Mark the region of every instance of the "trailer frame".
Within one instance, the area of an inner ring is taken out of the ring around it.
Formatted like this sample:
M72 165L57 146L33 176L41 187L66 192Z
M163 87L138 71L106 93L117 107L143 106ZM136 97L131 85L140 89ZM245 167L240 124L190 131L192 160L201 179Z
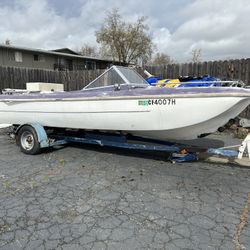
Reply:
M76 143L89 144L110 147L133 150L166 152L171 155L167 158L173 162L198 161L198 152L202 152L213 155L219 155L229 157L242 157L244 151L248 145L250 149L250 135L243 141L244 147L241 144L240 150L234 150L226 148L206 148L196 147L188 145L165 141L144 138L128 134L124 134L120 132L111 133L96 131L90 131L80 130L73 134L67 133L67 129L62 129L61 133L47 133L47 128L45 128L41 125L37 123L33 123L29 124L24 124L17 127L14 132L17 143L25 154L39 154L41 149L63 145L70 143ZM27 140L31 140L31 144L39 145L39 150L32 151L32 148L23 147L27 145L27 141L24 146L20 138L21 138L20 131L24 134L25 129L30 131L30 136L26 133ZM48 128L53 130L54 128Z

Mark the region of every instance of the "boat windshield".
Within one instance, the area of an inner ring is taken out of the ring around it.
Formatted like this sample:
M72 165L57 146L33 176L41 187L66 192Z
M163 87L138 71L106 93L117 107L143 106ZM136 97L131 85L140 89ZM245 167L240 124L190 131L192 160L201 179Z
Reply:
M113 66L107 70L102 74L94 80L87 85L87 86L83 88L83 90L88 89L105 87L110 86L117 84L134 84L139 85L143 84L145 87L145 84L148 85L144 78L137 73L134 69L126 67L118 66Z

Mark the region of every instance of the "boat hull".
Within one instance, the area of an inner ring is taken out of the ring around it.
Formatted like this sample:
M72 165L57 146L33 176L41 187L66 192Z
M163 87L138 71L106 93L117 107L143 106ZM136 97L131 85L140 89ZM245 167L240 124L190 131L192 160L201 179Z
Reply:
M122 131L136 135L163 140L174 139L196 139L200 134L215 132L221 126L227 123L230 119L235 117L249 105L250 101L249 97L239 96L232 96L182 97L157 96L149 97L144 98L140 97L122 98L104 98L90 99L86 98L43 100L9 100L0 102L0 123L17 124L38 123L43 126L108 131Z

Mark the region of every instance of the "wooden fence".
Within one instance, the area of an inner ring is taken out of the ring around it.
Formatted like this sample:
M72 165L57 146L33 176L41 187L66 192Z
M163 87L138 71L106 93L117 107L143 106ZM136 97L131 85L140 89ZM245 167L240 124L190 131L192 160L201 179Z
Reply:
M11 88L26 89L26 82L41 82L60 83L64 84L65 90L77 90L81 89L85 86L91 81L93 80L103 72L103 70L99 70L67 71L54 71L38 69L17 68L13 67L0 67L0 90L6 88Z
M216 61L196 63L174 64L169 65L165 66L147 66L146 69L151 73L157 76L161 76L165 78L176 78L180 76L188 76L186 75L195 76L209 75L220 78L222 80L241 80L250 86L250 58L247 59L236 60Z
M25 88L26 82L42 82L63 83L65 87L65 90L76 90L81 89L103 72L102 70L62 71L54 71L38 69L19 68L11 67L0 67L0 90L6 88ZM250 86L250 58L248 59L220 61L196 63L174 64L163 66L146 66L145 68L151 73L157 76L161 76L165 78L175 78L188 75L195 76L204 75L208 74L219 78L223 80L241 80ZM139 72L143 74L141 69Z

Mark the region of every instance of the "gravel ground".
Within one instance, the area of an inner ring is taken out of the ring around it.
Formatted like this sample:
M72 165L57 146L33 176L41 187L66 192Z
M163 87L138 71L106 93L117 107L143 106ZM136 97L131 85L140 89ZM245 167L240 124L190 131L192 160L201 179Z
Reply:
M88 146L70 146L57 150L48 150L41 155L29 156L22 154L13 142L5 134L0 133L0 249L130 249L226 249L250 249L250 232L248 206L250 207L250 169L204 163L200 162L177 164L172 164L166 161L164 155L145 153L137 153L125 150L120 150Z

